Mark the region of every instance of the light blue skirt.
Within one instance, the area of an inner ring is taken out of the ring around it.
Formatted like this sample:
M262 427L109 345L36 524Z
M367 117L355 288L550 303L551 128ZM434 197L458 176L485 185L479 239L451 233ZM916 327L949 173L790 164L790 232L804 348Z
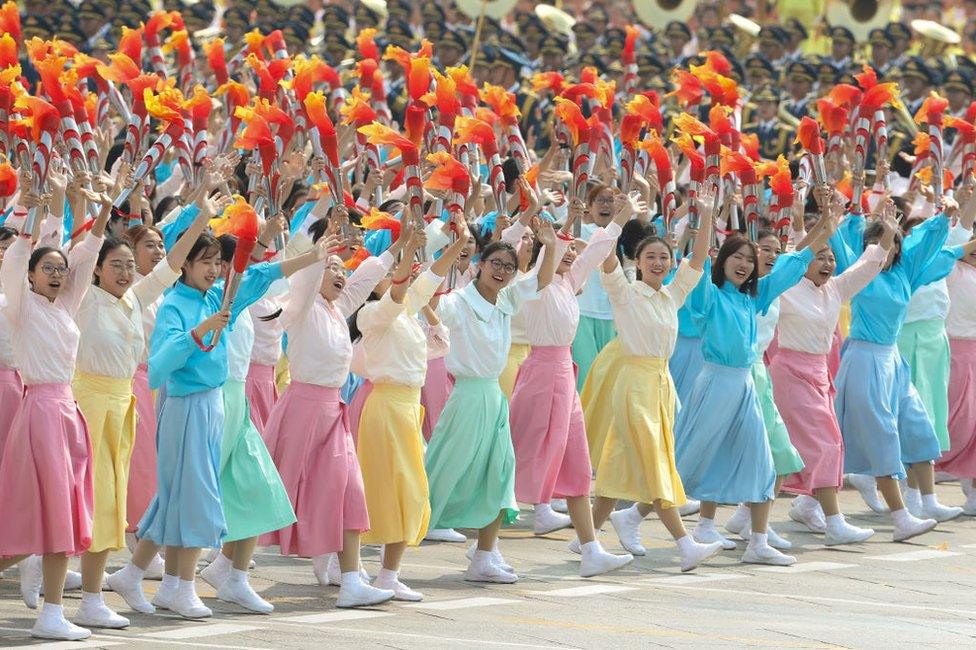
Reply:
M678 402L677 409L679 413L683 404L686 403L690 396L696 380L705 362L702 353L702 338L678 336L675 347L669 362L669 368L675 387Z
M904 464L936 460L941 454L939 442L917 391L911 383L910 369L895 345L882 345L849 338L843 345L841 365L836 378L835 407L845 446L845 473L905 478Z
M222 437L224 432L224 409L222 389L217 388L182 396L167 396L159 413L157 433L157 492L139 524L138 536L150 540L159 545L193 548L218 547L227 531L223 512L219 482Z
M687 401L677 416L675 428L677 469L687 495L698 500L726 503L756 503L773 499L776 476L770 447L756 390L750 368L733 368L705 362L695 382Z

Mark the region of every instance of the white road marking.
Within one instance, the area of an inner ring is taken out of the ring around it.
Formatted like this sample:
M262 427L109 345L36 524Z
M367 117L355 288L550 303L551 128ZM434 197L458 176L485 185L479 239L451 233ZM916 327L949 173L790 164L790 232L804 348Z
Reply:
M493 646L523 648L543 650L565 650L566 645L541 645L512 642L492 641L480 639L461 638L387 631L381 630L366 630L351 628L330 627L329 630L335 632L342 632L354 634L365 634L373 636L381 635L406 638L421 639L443 643L462 644L466 646Z
M60 641L45 643L36 643L24 645L12 646L14 648L53 650L72 650L86 648L98 648L121 645L121 642L110 642L92 638L82 641Z
M304 623L310 624L338 622L342 621L357 620L393 616L393 614L387 612L369 611L349 610L347 611L338 611L315 614L283 617L272 619L277 622Z
M910 562L931 559L938 559L961 555L959 553L950 551L930 550L919 550L909 552L886 555L872 556L865 556L863 559L880 561L903 562Z
M574 587L543 591L537 591L529 592L534 595L545 596L565 597L570 598L622 592L635 590L638 588L618 585L589 585L587 586Z
M676 585L674 586L692 585L717 581L721 581L752 577L745 574L733 574L727 573L705 574L684 573L668 576L651 578L640 581L645 584Z
M239 633L262 629L258 627L243 625L218 623L220 624L204 624L190 625L176 629L158 632L152 632L139 635L141 636L164 639L184 639L201 638L222 635Z
M770 572L777 573L802 573L843 569L856 567L859 565L841 563L812 561L812 562L798 563L788 567L778 566L764 566L755 569L758 571Z
M449 610L516 603L523 602L518 600L501 598L481 597L464 598L426 603L419 603L407 605L404 607L416 609L441 610Z

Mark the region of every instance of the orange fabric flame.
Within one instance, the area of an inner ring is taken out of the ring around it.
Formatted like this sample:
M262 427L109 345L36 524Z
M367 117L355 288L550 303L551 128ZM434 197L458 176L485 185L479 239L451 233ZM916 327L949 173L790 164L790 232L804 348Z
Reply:
M356 270L361 264L363 262L371 256L371 254L367 248L361 245L360 247L356 248L352 256L344 262L344 267L348 270Z
M940 124L944 113L948 105L948 100L933 91L924 101L914 117L916 124Z
M176 12L158 11L153 13L145 25L145 35L147 43L158 43L158 35L160 31L176 24L175 18L180 15Z
M52 134L56 133L60 126L60 118L57 109L46 101L34 96L25 94L18 97L14 104L14 109L28 117L23 123L32 141L38 141L42 132L46 131Z
M360 127L358 131L366 136L369 143L378 146L390 146L399 150L403 157L405 164L417 164L419 160L418 150L414 143L393 129L378 122Z
M860 115L866 117L872 117L876 111L886 104L893 102L898 96L899 91L897 83L881 83L872 87L864 93L859 104ZM946 100L946 106L949 104Z
M621 56L622 61L624 65L630 65L636 62L635 48L639 32L638 28L632 24L625 27L625 38L623 50Z
M144 32L144 27L140 25L139 27L134 29L123 26L121 35L119 41L117 51L127 55L134 61L141 61L142 57L142 52Z
M214 236L218 237L227 234L232 235L239 239L254 240L258 235L258 215L252 206L240 195L234 195L234 203L226 208L222 217L210 220L210 225Z
M878 82L877 75L874 69L865 63L862 68L862 72L853 75L857 82L864 91L867 91L876 86Z
M250 97L249 92L245 86L239 82L233 81L230 81L218 87L214 94L227 94L229 107L234 108L240 106L246 106L250 101Z
M716 104L709 110L709 125L712 130L719 135L730 133L735 130L731 118L732 109L720 104Z
M304 102L305 97L314 90L315 84L325 82L329 67L323 60L316 56L308 58L301 56L295 59L293 63L294 76L290 81L282 82L283 86L294 91L296 99L300 102Z
M244 131L239 134L234 143L234 148L253 150L274 145L274 140L268 121L247 107L240 106L235 111L235 117L242 119L245 125Z
M0 197L7 198L13 195L17 191L18 177L17 173L9 162L5 161L0 164Z
M564 77L558 72L550 71L546 72L535 73L530 80L533 92L538 93L544 91L550 91L556 94L561 94L563 90L565 83Z
M578 146L581 141L587 141L589 136L590 128L579 107L576 103L565 98L558 97L554 100L556 105L555 112L557 118L565 124L569 131L573 141L574 146Z
M229 77L227 67L225 52L225 39L217 37L202 46L203 51L209 66L214 73L217 80L218 86L228 82Z
M210 95L202 85L197 84L194 88L191 96L183 103L183 108L188 111L195 126L205 128L212 106L212 101Z
M453 80L458 91L461 97L474 99L476 103L479 96L479 90L467 66L461 65L447 68L446 73Z
M440 151L427 156L427 160L435 166L427 180L427 187L438 190L451 190L466 195L470 185L470 176L464 165L448 152Z
M963 119L951 116L947 116L945 120L945 127L956 129L959 137L963 143L970 144L976 143L976 125Z
M192 51L189 40L189 33L185 30L178 30L171 33L171 34L162 47L163 53L176 52L178 65L183 66L190 64L192 60Z
M657 171L658 182L662 188L668 182L673 179L673 170L669 154L663 143L656 133L652 131L647 138L640 143L639 147L647 152L654 163Z
M390 230L395 241L399 237L401 222L388 213L381 211L375 207L371 207L370 212L362 217L360 224L363 229L370 230Z
M915 135L912 142L914 146L914 156L921 157L927 156L930 148L930 136L926 133L920 132Z
M363 28L356 37L357 48L361 56L365 59L379 60L380 56L379 50L375 40L375 36L378 31L374 28Z
M640 94L633 97L625 106L627 112L641 117L643 121L660 134L663 130L663 118L661 114L659 106L654 103L651 98L646 95Z
M933 171L931 167L926 167L921 169L915 173L915 177L924 185L931 185L932 183Z
M179 90L169 87L165 87L155 94L150 88L146 88L143 95L144 101L148 114L153 117L168 122L183 121L182 107L184 100Z
M22 36L20 14L16 2L11 0L0 6L0 32L10 34L13 39L19 42Z
M64 69L67 59L63 57L53 56L47 56L44 60L35 61L34 65L40 78L42 87L45 93L50 97L53 104L57 105L65 100L66 96L60 80L60 76Z
M346 125L362 125L367 124L375 120L377 116L376 112L370 104L370 97L362 91L358 85L352 89L351 94L340 109L340 113L343 117L342 123Z
M671 81L675 86L675 89L668 93L665 97L674 97L682 107L688 107L700 104L704 95L704 88L700 80L688 71L677 69L672 72Z
M562 97L575 103L579 104L584 96L599 102L602 100L603 94L594 84L588 83L580 83L569 87L563 92Z
M17 65L19 61L18 58L18 45L14 38L8 33L3 33L0 37L0 67L5 68Z
M801 146L812 154L824 154L824 143L821 134L819 125L812 117L806 116L802 118L797 130L796 140Z
M723 146L721 153L720 166L720 173L723 177L728 174L733 173L741 176L749 172L755 173L752 160L742 153Z
M432 72L435 79L435 89L425 95L420 99L430 107L436 107L440 113L442 121L446 119L449 123L451 116L457 115L460 111L461 106L457 94L457 87L454 79L448 75L443 75L434 68Z
M784 156L780 155L777 159L776 164L776 170L771 177L769 183L772 193L779 197L779 204L782 209L792 205L794 198L794 189L788 162Z
M751 159L758 162L761 158L759 146L760 145L757 133L744 133L740 135L740 144L746 155Z
M845 130L848 124L849 110L844 106L835 104L830 97L824 97L817 100L817 109L819 117L824 129L831 135L842 134Z
M431 59L424 57L416 57L411 60L409 70L407 74L407 87L409 96L413 101L418 101L429 91L431 78L430 67L431 69Z
M499 86L485 83L480 93L481 98L502 121L502 123L509 126L516 124L521 114L516 102L514 93L511 93Z
M97 64L96 68L101 76L108 81L112 81L118 83L127 83L141 74L140 68L128 55L121 53L109 54L109 65Z
M621 118L620 133L620 139L623 146L632 148L636 147L644 121L640 115L629 113Z
M462 143L475 144L492 149L497 148L494 130L487 122L474 117L459 116L455 123L455 136L454 140L455 144Z
M404 129L406 137L419 149L424 139L427 121L427 110L423 105L417 104L410 104L406 109L404 116Z
M860 89L850 84L836 84L830 91L827 96L832 100L834 104L845 106L850 109L857 103L862 93Z
M266 59L263 49L265 41L265 37L259 29L255 28L244 35L244 38L247 54L252 54L262 60Z
M708 140L718 140L718 134L695 117L688 113L682 113L674 118L674 126L677 131L693 136L700 136Z

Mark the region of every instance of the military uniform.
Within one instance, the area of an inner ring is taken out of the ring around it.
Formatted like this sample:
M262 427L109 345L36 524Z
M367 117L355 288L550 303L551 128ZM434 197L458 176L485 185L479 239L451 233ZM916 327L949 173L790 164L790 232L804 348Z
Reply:
M760 121L757 112L752 112L753 119L748 122L743 122L742 133L758 135L759 149L762 158L775 160L779 155L789 156L793 150L796 133L792 126L782 120L778 115L767 121ZM780 98L778 93L770 87L766 86L758 90L752 97L753 103L769 102L778 103Z
M782 104L783 108L791 115L798 120L811 114L813 93L811 93L799 99L791 97L786 99ZM813 67L804 61L794 61L786 68L785 79L800 78L813 83L816 78Z

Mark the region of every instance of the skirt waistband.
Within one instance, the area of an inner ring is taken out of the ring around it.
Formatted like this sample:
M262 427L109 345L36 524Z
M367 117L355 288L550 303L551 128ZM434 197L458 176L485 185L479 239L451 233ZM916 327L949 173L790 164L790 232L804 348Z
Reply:
M35 396L69 400L74 401L74 396L70 384L48 383L43 384L34 384L25 386L25 397Z
M372 384L372 394L379 395L383 395L391 399L414 401L419 402L421 391L422 390L418 387L399 384L385 383Z
M976 353L976 339L950 338L950 344L953 350L953 351L967 353Z
M781 355L785 358L789 358L797 362L803 363L807 365L814 366L827 365L828 355L824 354L811 353L802 351L785 348L780 347L776 352L774 358Z
M100 393L109 393L118 396L127 396L132 394L132 378L119 378L76 372L75 376L72 383L78 390L85 390Z
M340 389L335 387L330 387L300 382L292 381L285 392L291 392L294 396L326 402L341 403Z
M924 335L929 334L939 336L945 333L945 319L935 318L937 319L929 319L911 322L906 322L903 326L903 333L907 332Z
M705 361L702 367L702 372L710 372L713 374L736 377L751 377L752 367L742 368L732 367Z
M875 343L859 339L848 338L845 342L843 346L845 350L850 349L861 349L876 354L891 354L896 352L897 348L896 344L883 344Z
M665 358L650 357L633 355L625 355L620 358L621 363L632 366L636 366L643 369L657 371L667 371L669 360Z
M563 361L572 359L571 346L538 346L532 345L529 354L529 358L534 358L547 361Z
M15 381L19 384L21 380L18 372L15 368L0 367L0 382L4 382Z

